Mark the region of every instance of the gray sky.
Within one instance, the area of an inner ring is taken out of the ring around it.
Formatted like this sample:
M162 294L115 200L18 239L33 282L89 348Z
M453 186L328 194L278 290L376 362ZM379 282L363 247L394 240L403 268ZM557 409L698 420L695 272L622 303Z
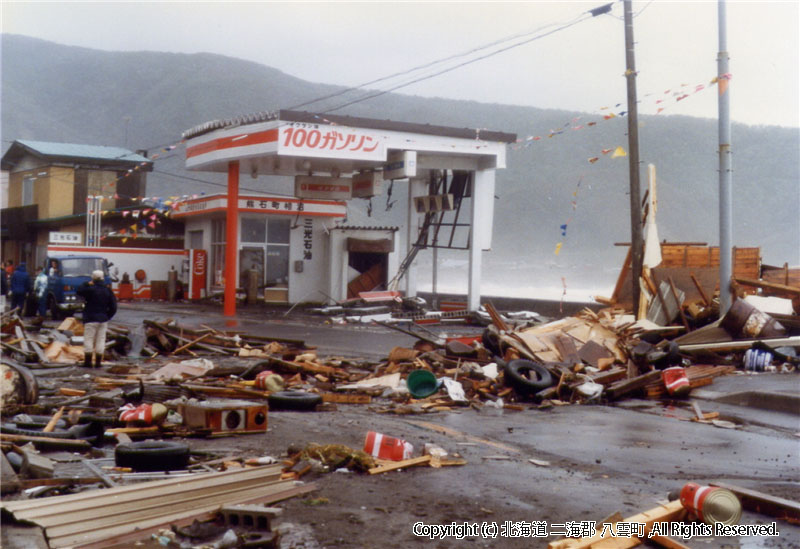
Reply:
M210 52L255 61L310 81L353 86L461 52L519 33L554 29L551 24L568 22L605 2L328 2L17 2L2 0L2 32L26 35L65 44L113 51L144 50L191 53ZM611 13L593 18L510 50L397 91L404 93L594 112L626 101L623 2L615 2ZM662 112L712 118L718 116L716 87L694 93L697 85L707 85L717 72L718 30L716 1L633 1L638 95L642 114ZM729 1L727 6L731 115L735 122L799 127L800 1ZM675 91L687 85L687 98L676 102ZM435 67L441 69L474 56ZM497 51L500 45L480 53Z

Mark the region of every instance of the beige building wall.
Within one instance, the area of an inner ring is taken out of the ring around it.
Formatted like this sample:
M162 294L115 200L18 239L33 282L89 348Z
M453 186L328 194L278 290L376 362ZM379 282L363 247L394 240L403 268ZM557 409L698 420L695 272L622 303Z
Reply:
M44 219L69 215L73 215L74 170L70 168L58 167L48 167L11 173L8 194L8 207L15 207L23 206L23 184L26 178L34 177L33 190L33 203L39 205L39 218Z
M116 202L113 198L116 192L116 186L117 176L115 172L109 171L89 171L88 176L87 194L90 196L95 196L99 195L105 197L101 202L101 209L105 210L116 208Z
M39 217L43 219L59 217L74 214L74 171L72 168L60 167L49 167L50 175L46 194L40 204Z

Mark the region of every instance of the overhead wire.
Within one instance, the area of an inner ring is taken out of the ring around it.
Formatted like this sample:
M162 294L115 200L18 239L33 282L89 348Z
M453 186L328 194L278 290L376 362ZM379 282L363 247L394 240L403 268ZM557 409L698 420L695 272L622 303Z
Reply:
M368 92L360 97L323 111L322 114L333 112L354 104L374 98L396 90L452 71L462 67L494 56L540 39L571 27L594 16L589 12L585 12L574 19L567 23L561 25L554 29L501 48L485 54L437 71L390 87L386 89L373 92ZM544 27L554 26L551 24ZM411 70L406 73L415 72Z
M535 29L521 32L498 39L483 45L474 47L468 50L435 60L401 71L382 77L323 96L313 99L288 107L289 110L295 109L336 97L397 77L402 76L434 66L460 57L464 57L483 50L521 37L531 35L560 23L549 23Z

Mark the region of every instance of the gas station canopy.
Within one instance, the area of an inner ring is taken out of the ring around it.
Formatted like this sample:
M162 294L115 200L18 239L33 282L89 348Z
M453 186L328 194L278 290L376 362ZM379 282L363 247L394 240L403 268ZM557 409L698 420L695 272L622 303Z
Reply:
M439 169L479 170L505 167L505 145L516 140L515 134L478 129L459 128L326 114L280 110L230 119L207 122L185 132L187 168L200 171L227 172L229 162L238 160L242 174L261 175L292 175L324 172L335 175L383 169L383 179L397 179L417 176L414 170ZM415 155L402 154L411 150Z

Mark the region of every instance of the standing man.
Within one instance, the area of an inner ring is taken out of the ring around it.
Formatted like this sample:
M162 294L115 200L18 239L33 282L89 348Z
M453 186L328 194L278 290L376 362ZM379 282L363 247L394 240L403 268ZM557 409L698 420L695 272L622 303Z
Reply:
M36 272L37 274L35 279L33 288L37 303L37 319L43 320L46 315L47 307L47 297L48 277L43 268L37 267Z
M85 367L92 367L92 354L96 354L95 367L101 367L105 346L108 321L115 315L117 308L117 301L112 291L105 283L103 270L96 270L92 272L91 280L83 284L77 289L76 293L85 299L85 305L83 310Z
M12 296L12 309L19 309L18 314L24 317L25 309L26 297L31 288L31 281L30 276L27 272L26 265L23 261L13 272L10 281L10 289Z

